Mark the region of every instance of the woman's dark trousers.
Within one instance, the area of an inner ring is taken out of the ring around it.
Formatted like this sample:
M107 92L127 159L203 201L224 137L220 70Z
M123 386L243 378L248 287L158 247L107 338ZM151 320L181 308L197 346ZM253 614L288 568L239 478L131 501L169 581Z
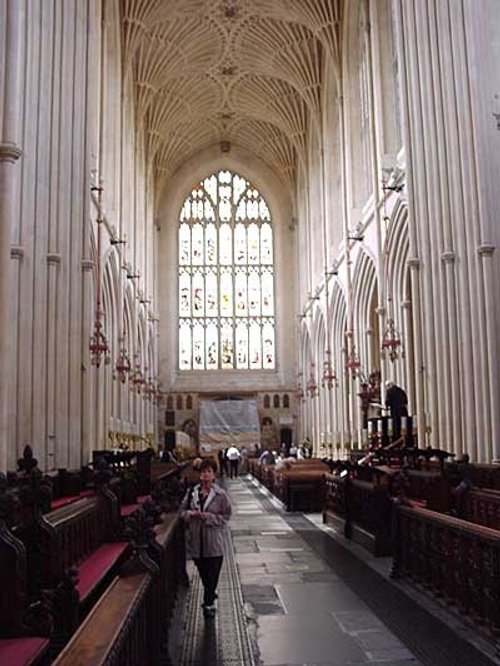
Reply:
M216 591L223 559L222 555L215 557L210 557L194 558L194 562L199 572L204 589L204 595L203 606L211 606L214 604L216 596Z

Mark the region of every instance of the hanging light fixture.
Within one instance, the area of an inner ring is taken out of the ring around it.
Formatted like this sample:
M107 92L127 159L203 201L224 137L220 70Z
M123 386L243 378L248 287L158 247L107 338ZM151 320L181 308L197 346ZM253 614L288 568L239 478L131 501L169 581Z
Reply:
M297 400L303 402L305 398L304 393L304 391L302 385L302 378L303 376L301 372L299 372L298 375L296 394L296 396Z
M394 319L390 318L387 321L387 325L382 337L381 347L382 351L388 350L388 354L391 361L392 362L398 358L398 349L401 345L401 339L395 327Z
M109 348L106 337L102 330L102 323L100 319L102 312L96 309L93 333L91 337L89 347L91 355L91 364L98 368L100 365L102 356L105 355L105 360L107 360L107 355L109 351Z
M126 350L124 338L120 338L121 347L120 347L118 359L117 360L115 369L118 377L122 383L125 383L128 377L131 370L131 363Z
M159 405L161 402L163 394L162 390L161 392L159 381L157 377L155 377L153 381L154 383L154 394L152 399L152 403L155 405Z
M309 380L306 389L311 398L317 397L318 393L318 387L315 378L315 364L311 362L311 368Z
M351 373L352 378L355 379L358 374L359 369L361 365L359 358L355 350L355 348L353 345L351 352L347 358L346 367Z
M323 364L322 386L330 390L337 385L337 378L331 362L331 352L328 348L325 353L326 359Z
M354 340L354 333L351 329L347 334L348 342L348 351L346 362L346 368L351 374L352 379L355 379L360 371L361 363L357 354L355 345ZM350 340L352 344L349 344Z
M398 349L401 345L401 338L396 329L394 320L390 316L387 320L385 329L382 336L381 345L382 352L388 351L389 358L393 363L398 357ZM396 168L391 169L386 169L386 175L382 183L382 187L384 194L384 199L383 203L384 209L384 221L389 223L390 217L387 213L386 205L387 201L387 191L399 193L403 188L405 184L401 182L402 173ZM391 283L389 269L389 265L387 265L387 272L385 280L389 286ZM388 312L391 312L391 295L387 297Z
M147 399L154 403L156 395L156 390L157 392L156 386L154 380L150 377L145 385L144 392Z
M105 362L109 362L109 346L105 335L103 331L103 322L104 312L102 308L101 296L102 284L102 269L101 256L102 234L103 214L102 197L103 191L102 180L100 180L98 186L91 186L91 192L97 192L97 244L96 261L97 265L96 270L97 274L96 279L96 305L94 319L94 327L89 346L91 357L91 362L95 367L99 368L103 355L105 358Z
M135 368L129 379L133 389L139 394L141 393L142 387L145 383L145 381L140 362L140 356L139 352L136 352L135 357Z

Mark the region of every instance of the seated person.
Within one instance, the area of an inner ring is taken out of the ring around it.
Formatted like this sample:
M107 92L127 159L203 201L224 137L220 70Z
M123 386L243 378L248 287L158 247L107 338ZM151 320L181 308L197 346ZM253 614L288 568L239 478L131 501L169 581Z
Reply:
M453 498L453 506L450 513L458 517L463 517L465 506L465 499L467 491L471 488L472 484L470 476L470 467L468 454L464 454L456 460L460 481L451 491Z
M259 459L259 463L262 464L272 465L275 464L275 458L273 452L272 452L267 449L262 453L262 454Z

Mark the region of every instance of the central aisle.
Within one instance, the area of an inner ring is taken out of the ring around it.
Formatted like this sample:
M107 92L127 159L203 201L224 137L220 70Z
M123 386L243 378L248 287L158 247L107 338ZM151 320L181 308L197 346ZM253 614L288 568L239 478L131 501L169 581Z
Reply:
M218 610L215 620L204 620L201 610L201 588L195 568L188 567L192 582L187 599L183 634L174 663L184 666L341 666L367 663L388 666L407 666L420 664L442 666L454 664L477 666L495 663L410 599L313 522L301 514L287 514L265 490L249 476L235 480L226 480L224 485L232 500L233 514L226 542L226 553L219 588Z

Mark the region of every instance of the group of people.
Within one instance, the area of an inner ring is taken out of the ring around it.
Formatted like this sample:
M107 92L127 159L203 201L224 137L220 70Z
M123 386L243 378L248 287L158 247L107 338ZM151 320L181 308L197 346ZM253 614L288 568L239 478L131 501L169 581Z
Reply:
M216 611L217 587L223 560L224 548L224 532L231 516L231 505L227 493L214 482L218 467L222 476L238 477L240 463L246 472L248 452L244 446L240 449L234 444L218 451L218 464L211 458L198 459L193 467L199 472L199 481L188 490L181 504L182 517L186 524L187 550L198 570L203 587L203 613L206 618L214 617ZM294 445L274 451L267 449L260 454L259 461L267 464L288 465L298 460L310 457L310 448L303 442L298 447ZM405 391L391 382L386 382L386 405L395 421L394 428L400 428L401 416L406 415L408 402Z
M230 478L236 478L240 471L240 467L242 473L246 473L248 466L248 452L245 446L242 446L240 450L235 444L231 445L231 446L219 449L218 454L219 469L222 477L227 476Z
M259 456L259 463L263 464L274 465L278 467L285 466L289 463L293 464L294 461L306 459L312 457L312 450L305 443L301 443L298 447L294 443L288 448L283 444L280 450L265 449Z

